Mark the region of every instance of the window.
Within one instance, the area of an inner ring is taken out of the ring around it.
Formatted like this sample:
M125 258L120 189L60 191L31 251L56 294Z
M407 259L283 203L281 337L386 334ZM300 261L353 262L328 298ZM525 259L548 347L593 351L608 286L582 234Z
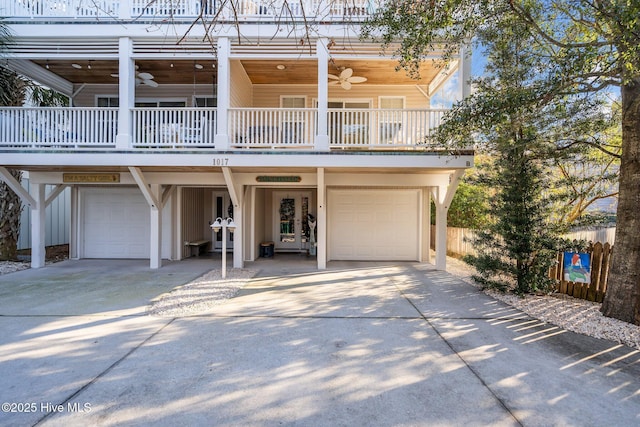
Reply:
M195 97L194 100L194 106L201 108L213 108L217 107L217 98L215 97Z
M97 107L119 107L119 99L118 97L98 96L96 101Z
M281 104L281 108L305 108L306 104L306 96L281 96L280 102Z
M403 97L379 97L379 106L381 110L390 110L388 111L380 111L379 128L379 144L393 144L399 142L402 138L402 125L403 119L404 99Z

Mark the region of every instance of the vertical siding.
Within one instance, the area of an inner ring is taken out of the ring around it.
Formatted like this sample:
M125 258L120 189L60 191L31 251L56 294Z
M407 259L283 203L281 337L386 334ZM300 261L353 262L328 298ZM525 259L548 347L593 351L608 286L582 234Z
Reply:
M231 77L230 100L230 107L245 107L256 106L252 104L253 90L253 86L247 74L239 61L233 60L230 65Z
M71 193L71 189L67 188L55 199L46 207L45 242L45 246L68 244L70 240ZM31 208L27 206L22 209L20 231L18 243L18 249L26 249L31 248ZM28 190L30 189L29 178L23 178L22 183L23 187ZM54 185L45 185L45 193L47 194L53 190Z
M205 238L210 239L210 236L203 234L204 226L208 224L209 219L205 217L205 199L204 195L205 189L201 188L184 188L182 194L182 221L181 228L183 241L190 241L199 240ZM191 253L190 247L183 246L182 257L189 257Z
M358 86L357 84L352 86L351 90L346 91L338 87L331 86L329 89L329 99L371 99L373 102L372 108L378 108L378 97L383 96L388 96L405 97L405 108L430 108L430 101L415 85L409 86L390 86L384 85L370 86ZM280 95L303 95L307 97L307 108L313 108L313 99L317 99L317 87L314 85L253 85L253 106L261 108L275 108L279 107L280 99Z

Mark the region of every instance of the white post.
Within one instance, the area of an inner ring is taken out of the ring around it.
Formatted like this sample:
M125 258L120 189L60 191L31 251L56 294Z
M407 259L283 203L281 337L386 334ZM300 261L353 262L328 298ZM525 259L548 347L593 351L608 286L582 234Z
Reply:
M318 168L317 171L317 226L316 230L317 246L317 265L319 270L325 270L327 267L327 230L326 203L325 168Z
M328 133L327 131L328 127L328 63L329 59L327 43L326 39L318 39L317 44L318 76L317 121L317 134L314 148L317 150L324 150L326 151L330 149Z
M422 227L422 249L421 262L431 263L430 249L431 243L431 194L428 188L423 188L422 195L423 204Z
M31 249L31 268L40 268L45 266L45 229L46 219L45 184L37 184L31 183L30 188L30 192L36 203L31 205L31 226L32 230Z
M161 253L162 229L162 206L156 206L150 206L150 269L157 269L161 267L162 263ZM159 184L152 184L149 186L152 194L154 194L157 200L161 197Z
M226 219L222 224L222 236L223 234L222 241L222 279L226 279L226 267L227 247L226 243L227 239L227 232Z
M470 81L471 77L472 53L470 46L465 44L461 46L460 51L460 60L458 85L459 95L461 99L467 98L471 92L471 85Z
M230 104L230 86L231 82L230 75L230 63L229 59L230 49L230 40L226 37L219 37L217 45L217 70L218 74L217 111L217 129L215 137L215 148L219 150L227 150L229 147L228 123L229 119L228 115Z
M119 98L118 124L118 134L116 140L116 148L121 149L126 149L130 148L132 139L132 118L131 109L135 104L135 61L131 58L132 52L132 40L127 37L121 37L119 40Z

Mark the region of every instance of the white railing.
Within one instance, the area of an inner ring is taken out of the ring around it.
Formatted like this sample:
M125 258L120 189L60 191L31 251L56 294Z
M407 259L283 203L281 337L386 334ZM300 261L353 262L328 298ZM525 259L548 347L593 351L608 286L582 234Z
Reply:
M123 18L127 19L145 18L195 18L201 14L206 17L217 17L224 20L249 20L273 17L301 17L340 20L354 20L363 19L374 11L384 0L119 0L0 0L0 16L14 18L18 17L33 18Z
M34 108L4 107L0 110L0 149L44 148L59 149L107 149L116 148L116 137L118 130L118 110L114 108ZM426 148L434 130L439 126L445 110L329 109L327 129L331 148L388 149ZM316 144L317 126L317 109L271 108L250 108L230 108L227 117L229 148L314 149ZM179 150L190 149L215 149L214 139L217 129L217 110L213 108L134 108L131 113L132 121L131 149L169 148Z
M230 108L229 113L229 124L230 146L237 148L270 148L305 147L312 148L315 143L315 128L317 109L299 109L247 108Z
M50 18L86 18L109 17L118 18L120 7L120 1L114 0L0 0L0 16L9 17Z
M95 148L115 148L117 129L118 110L114 108L39 108L1 107L0 112L0 147L20 149L29 148L67 148L72 149Z
M217 110L209 108L174 108L170 109L156 108L134 108L132 112L133 116L133 130L132 147L137 148L173 148L178 149L201 148L214 148L214 138L216 131Z
M428 142L435 128L439 126L446 110L440 109L418 110L366 109L329 109L328 122L328 133L331 147L350 147L375 148L414 147L422 145Z

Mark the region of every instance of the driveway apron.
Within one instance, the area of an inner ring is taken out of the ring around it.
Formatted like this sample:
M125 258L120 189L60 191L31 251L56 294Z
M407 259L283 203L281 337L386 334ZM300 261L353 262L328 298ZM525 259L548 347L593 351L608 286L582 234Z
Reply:
M65 266L0 276L0 309L3 337L0 341L0 373L3 379L2 402L32 404L34 411L0 412L1 425L123 425L310 426L637 425L640 421L640 352L611 342L584 337L541 323L479 292L476 288L420 263L330 263L330 269L318 272L309 267L260 262L248 265L259 272L237 296L203 313L174 318L147 316L146 309L151 300L211 268L205 261L172 263L152 272L135 263L119 268L103 260L104 269L93 274L83 261L67 262Z

